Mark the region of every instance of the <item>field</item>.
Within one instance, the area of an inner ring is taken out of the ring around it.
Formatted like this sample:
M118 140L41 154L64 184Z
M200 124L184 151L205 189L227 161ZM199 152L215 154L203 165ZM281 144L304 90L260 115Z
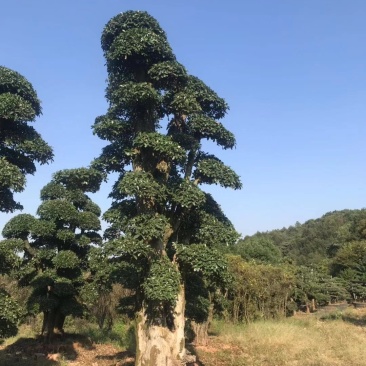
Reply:
M248 325L235 325L217 321L212 326L209 346L196 348L195 352L198 357L197 365L206 366L329 366L366 366L366 310L345 309L345 311L297 316L279 321L268 321L258 322ZM69 325L68 334L65 340L55 342L51 345L45 345L35 337L36 327L29 325L22 327L19 335L0 344L0 366L9 366L133 366L133 335L129 327L121 323L116 324L112 332L106 334L80 321Z

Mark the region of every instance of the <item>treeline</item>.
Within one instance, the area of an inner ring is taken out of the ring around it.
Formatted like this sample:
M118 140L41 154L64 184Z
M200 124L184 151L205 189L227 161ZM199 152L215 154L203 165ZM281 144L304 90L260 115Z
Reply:
M241 320L250 321L260 318L268 318L289 315L298 310L309 311L316 307L345 300L351 302L366 301L366 210L347 210L330 212L318 219L308 221L303 224L298 223L287 228L265 232L259 232L252 236L248 236L229 248L229 252L237 257L229 257L230 268L235 279L234 285L229 293L228 298L230 305L230 318L235 321Z

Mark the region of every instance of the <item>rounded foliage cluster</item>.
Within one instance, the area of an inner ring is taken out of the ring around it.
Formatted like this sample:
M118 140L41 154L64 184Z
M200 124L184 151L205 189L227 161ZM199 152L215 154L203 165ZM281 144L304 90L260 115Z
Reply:
M17 72L2 66L0 66L0 118L10 119L20 121L30 121L41 114L41 105L36 93L31 84L21 75Z

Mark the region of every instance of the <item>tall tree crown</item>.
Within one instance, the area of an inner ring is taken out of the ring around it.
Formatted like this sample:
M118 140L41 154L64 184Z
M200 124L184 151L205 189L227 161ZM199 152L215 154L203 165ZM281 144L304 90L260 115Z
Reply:
M166 317L166 306L174 304L180 284L185 282L192 271L208 279L205 284L218 282L225 265L218 258L218 252L212 248L236 242L238 235L214 198L201 189L201 184L216 184L235 189L241 189L241 182L236 173L216 157L203 151L201 147L202 140L209 139L225 149L234 148L236 138L218 120L224 117L228 109L227 103L202 81L189 73L176 59L163 31L156 20L145 12L128 11L111 19L104 29L101 41L108 69L108 85L105 93L110 106L106 114L97 118L93 126L94 133L109 143L93 163L95 168L105 173L118 172L119 176L110 195L113 200L111 207L103 216L112 225L105 231L105 236L109 241L107 245L114 259L117 277L125 286L134 290L136 310L142 306L154 310L153 319ZM168 120L165 134L159 123Z

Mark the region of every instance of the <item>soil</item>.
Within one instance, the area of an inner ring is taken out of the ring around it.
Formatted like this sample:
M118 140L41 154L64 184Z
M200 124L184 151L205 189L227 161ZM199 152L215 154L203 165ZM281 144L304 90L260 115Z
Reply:
M66 334L63 339L56 340L49 344L44 344L43 339L27 338L20 338L14 343L8 346L0 346L0 366L134 366L135 361L134 356L130 351L122 351L116 347L110 344L98 344L91 342L91 340L83 336L72 334ZM186 366L205 366L198 361Z
M134 360L133 355L127 351L123 351L109 344L96 344L84 337L76 335L65 335L64 340L57 340L49 344L45 344L41 339L27 338L20 338L14 343L6 347L0 345L0 366L134 366Z

